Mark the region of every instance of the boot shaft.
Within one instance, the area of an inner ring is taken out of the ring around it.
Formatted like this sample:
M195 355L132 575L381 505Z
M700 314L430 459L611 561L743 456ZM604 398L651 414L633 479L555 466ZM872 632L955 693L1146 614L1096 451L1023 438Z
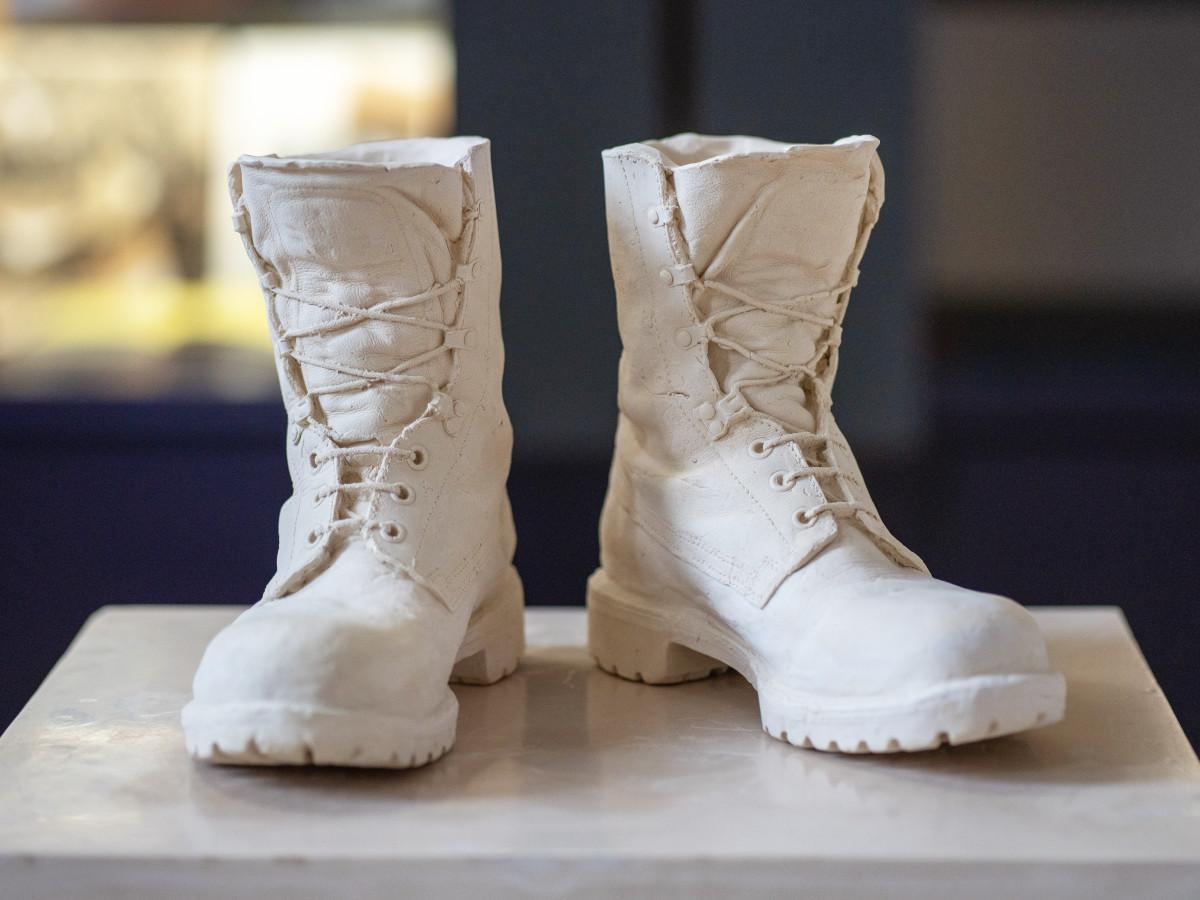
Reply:
M374 143L299 158L241 157L229 171L235 223L263 289L289 425L287 456L295 492L281 510L278 572L266 591L269 597L290 593L325 572L352 542L365 542L376 557L434 592L449 606L459 602L478 571L492 572L510 563L514 541L505 488L513 438L501 395L503 356L499 318L500 260L488 142L480 137Z

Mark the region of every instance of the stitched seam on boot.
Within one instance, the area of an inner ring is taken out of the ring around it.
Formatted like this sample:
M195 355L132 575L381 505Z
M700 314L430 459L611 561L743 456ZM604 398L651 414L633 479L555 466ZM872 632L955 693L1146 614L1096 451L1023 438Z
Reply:
M757 587L750 578L741 573L752 570L736 558L722 552L696 536L680 532L664 520L655 515L639 515L618 498L617 504L634 524L639 527L664 550L725 585L741 592L754 593ZM712 566L709 560L715 558L726 564L727 572ZM698 552L698 556L684 551L688 547ZM669 535L672 540L664 539L664 534Z

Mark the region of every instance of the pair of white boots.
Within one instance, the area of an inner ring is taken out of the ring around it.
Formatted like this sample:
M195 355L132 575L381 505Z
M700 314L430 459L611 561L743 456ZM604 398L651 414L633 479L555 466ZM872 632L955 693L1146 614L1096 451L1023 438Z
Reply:
M765 731L801 747L850 752L917 750L1001 735L1056 721L1064 713L1065 681L1049 670L1043 639L1031 615L1010 600L938 582L882 524L829 406L846 303L883 198L883 175L872 137L851 137L830 145L790 145L755 138L682 135L604 152L609 240L623 346L616 447L601 525L602 566L588 583L589 649L604 670L655 685L695 680L732 666L757 688ZM500 258L488 141L462 138L374 143L302 158L242 157L230 170L234 220L263 288L289 421L287 456L295 492L281 509L278 569L263 598L211 641L182 720L191 754L211 762L406 767L432 762L454 743L458 705L448 683L492 683L514 671L523 648L523 595L512 561L515 537L506 491L512 433L501 395Z

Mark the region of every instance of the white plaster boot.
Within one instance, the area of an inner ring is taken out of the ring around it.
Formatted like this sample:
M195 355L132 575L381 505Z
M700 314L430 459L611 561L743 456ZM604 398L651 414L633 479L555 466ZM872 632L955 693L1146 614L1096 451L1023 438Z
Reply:
M996 736L1054 722L1064 714L1065 680L1049 670L1043 638L1032 616L1009 599L965 590L931 578L922 562L887 531L869 497L852 454L829 409L847 298L883 198L883 175L873 137L851 137L827 146L783 144L754 138L684 135L604 152L609 239L623 346L616 448L601 525L602 568L589 580L589 647L602 668L627 678L660 684L693 680L731 666L758 690L763 728L775 738L817 749L856 752L916 750Z
M263 288L289 424L287 459L295 491L281 508L278 568L262 599L212 640L195 676L193 700L182 713L190 753L211 762L406 767L432 762L454 743L458 703L447 682L492 683L514 670L523 647L523 601L520 581L511 563L515 541L506 488L512 433L501 395L503 356L499 319L500 259L488 142L480 137L371 143L301 158L241 157L229 171L235 221Z

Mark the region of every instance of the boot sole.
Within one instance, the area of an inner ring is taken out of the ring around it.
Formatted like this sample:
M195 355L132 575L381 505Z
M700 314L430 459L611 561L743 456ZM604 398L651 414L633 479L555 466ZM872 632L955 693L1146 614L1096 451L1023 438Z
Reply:
M316 765L403 769L429 764L444 755L455 744L458 700L448 688L442 702L430 713L416 717L385 715L348 709L319 709L282 703L200 704L192 700L181 713L187 748L194 759L214 764L245 765ZM501 586L473 613L449 679L450 684L488 685L514 673L524 649L523 592L517 572L511 566L501 578Z
M800 693L771 686L760 676L751 652L736 637L699 611L683 610L664 616L653 602L618 587L600 569L588 580L588 649L601 669L625 679L659 686L699 680L734 668L758 691L762 729L772 737L803 748L842 753L891 753L929 750L945 744L963 744L1053 724L1064 716L1066 681L1059 673L986 675L948 681L922 690L864 697Z

